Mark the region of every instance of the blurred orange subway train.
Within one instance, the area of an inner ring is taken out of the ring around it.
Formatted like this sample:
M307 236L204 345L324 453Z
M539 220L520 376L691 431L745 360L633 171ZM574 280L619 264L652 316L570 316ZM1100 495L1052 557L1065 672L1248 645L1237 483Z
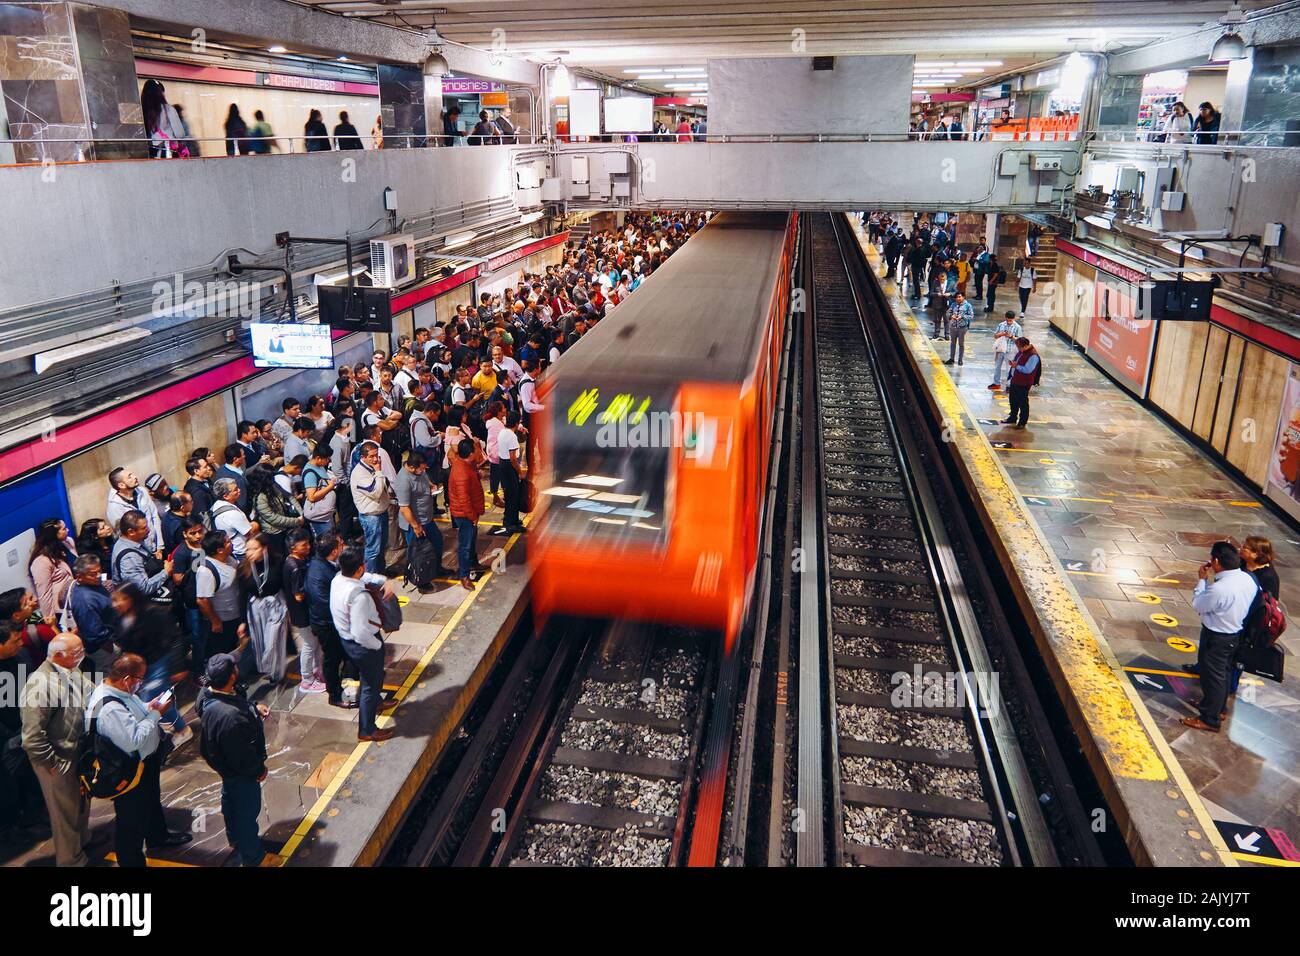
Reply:
M779 364L789 307L789 276L795 244L797 213L718 213L639 288L558 360L538 388L545 411L533 416L534 436L542 450L539 514L529 544L534 612L539 622L557 614L670 623L722 631L729 652L745 620L757 565L763 496L774 421Z

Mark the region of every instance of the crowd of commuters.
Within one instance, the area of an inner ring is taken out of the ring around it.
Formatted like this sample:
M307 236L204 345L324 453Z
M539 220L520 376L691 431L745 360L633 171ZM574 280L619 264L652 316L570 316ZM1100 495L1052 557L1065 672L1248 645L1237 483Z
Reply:
M298 694L326 694L330 706L358 710L358 739L385 740L393 730L379 727L384 665L381 599L392 597L394 575L425 591L443 575L444 539L437 518L448 515L455 534L456 582L469 591L486 568L479 564L477 537L489 496L504 512L498 535L521 533L532 447L529 419L541 410L536 384L546 368L623 301L706 221L704 214L629 214L621 226L567 242L560 264L456 307L455 319L401 338L398 350L343 369L327 394L283 397L277 420L239 421L227 447L193 449L183 463L183 483L117 466L108 473L103 514L84 521L75 535L62 519L40 525L28 564L33 587L0 593L0 666L24 692L0 710L0 826L49 826L59 865L85 865L88 801L78 782L75 754L88 733L111 742L140 768L135 784L115 799L115 848L120 866L143 865L145 848L177 845L190 835L167 830L157 787L164 760L194 736L178 697L196 687L202 757L222 778L222 806L229 836L244 864L263 861L257 823L267 759L261 723L269 712L249 694L289 683L290 658L297 653ZM423 541L432 545L432 576L415 582L410 568ZM356 696L344 691L349 669L360 679ZM402 534L390 549L390 523Z
M983 240L963 250L957 240L957 217L952 214L931 217L916 213L908 226L886 213L874 212L862 216L869 238L885 259L883 274L909 291L911 301L932 314L931 338L950 343L945 365L964 366L967 333L975 321L975 302L983 301L983 315L994 313L999 289L1008 281L1007 270ZM987 387L994 391L1007 390L1010 409L1002 423L1023 430L1029 418L1029 394L1042 378L1042 360L1020 325L1038 277L1029 257L1035 253L1041 230L1032 223L1026 239L1025 256L1014 265L1020 311L1007 311L993 330L993 379Z

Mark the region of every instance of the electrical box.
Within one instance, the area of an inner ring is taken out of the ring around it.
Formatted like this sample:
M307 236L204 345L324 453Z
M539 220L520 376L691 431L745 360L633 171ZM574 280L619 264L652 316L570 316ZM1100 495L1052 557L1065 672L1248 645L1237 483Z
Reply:
M1141 172L1137 166L1121 166L1116 171L1115 187L1112 192L1135 192L1139 184Z
M1060 171L1062 163L1060 155L1052 155L1034 154L1032 157L1032 169L1036 171Z
M630 172L630 162L631 158L628 153L620 152L615 153L604 155L604 165L607 173L612 174L626 174Z
M630 181L625 179L612 180L612 194L614 198L630 198Z
M586 183L590 181L589 168L589 157L582 155L574 155L571 160L571 181L574 183Z
M1266 223L1262 231L1261 238L1261 246L1265 248L1275 248L1281 245L1282 239L1285 229L1284 224L1279 222Z
M1018 173L1020 166L1020 154L1015 151L1007 151L1000 154L999 175L1004 176L1013 176Z
M1053 194L1056 188L1050 184L1039 184L1037 191L1037 203L1042 204L1050 204L1053 199Z
M1183 211L1185 204L1186 196L1185 192L1175 191L1165 191L1161 196L1160 208L1164 211L1170 211L1179 212Z
M532 165L521 166L516 168L516 182L517 188L523 190L536 188L541 184L536 170Z
M541 197L543 202L558 202L563 200L563 193L561 180L558 178L545 178L541 184Z

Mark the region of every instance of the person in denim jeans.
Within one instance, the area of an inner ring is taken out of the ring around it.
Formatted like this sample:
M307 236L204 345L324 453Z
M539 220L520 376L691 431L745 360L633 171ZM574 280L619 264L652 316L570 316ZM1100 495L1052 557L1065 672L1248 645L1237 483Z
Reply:
M973 319L974 312L972 306L961 292L956 292L945 316L951 341L949 358L943 364L952 365L955 358L957 365L963 365L964 359L965 337Z
M458 536L458 574L462 587L471 591L475 589L471 576L472 572L482 569L476 558L477 522L486 509L479 469L485 458L481 445L473 438L463 437L449 455L451 469L448 480L448 492L450 515Z
M390 496L389 483L382 471L378 445L371 441L365 441L360 448L360 458L350 476L350 484L364 534L367 569L372 573L383 573L387 546L388 516Z

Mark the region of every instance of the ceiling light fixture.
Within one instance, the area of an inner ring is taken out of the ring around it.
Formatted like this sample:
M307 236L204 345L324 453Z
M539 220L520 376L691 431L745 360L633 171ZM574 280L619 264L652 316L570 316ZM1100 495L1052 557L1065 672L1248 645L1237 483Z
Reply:
M288 52L285 46L276 44L268 48L268 52L275 54L280 54Z
M1234 0L1233 5L1220 22L1226 31L1215 41L1208 58L1210 62L1218 62L1244 59L1247 54L1246 43L1237 29L1246 19L1240 7L1239 0Z

